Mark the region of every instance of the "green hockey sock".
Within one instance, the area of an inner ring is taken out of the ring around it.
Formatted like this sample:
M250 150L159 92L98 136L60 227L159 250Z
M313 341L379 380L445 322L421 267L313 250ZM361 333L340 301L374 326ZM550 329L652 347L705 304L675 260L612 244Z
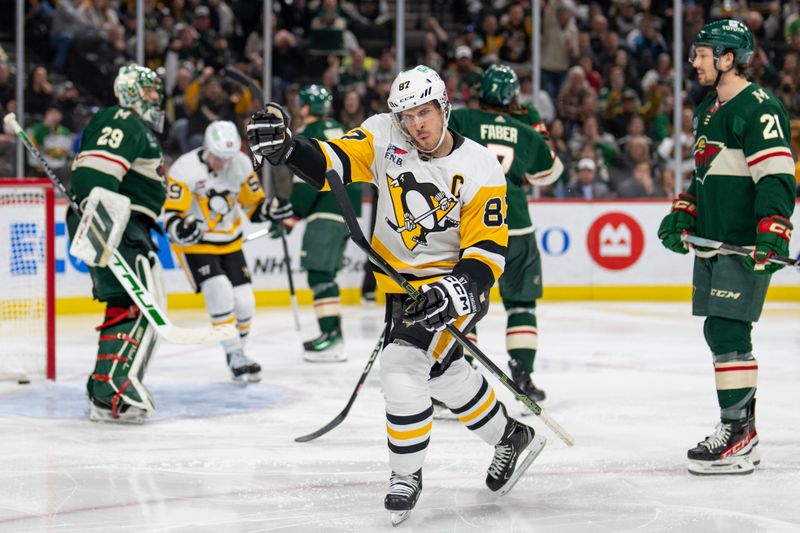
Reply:
M758 364L751 352L752 348L750 337L752 327L751 323L718 317L707 317L704 327L704 331L707 342L712 349L714 362L716 390L721 413L721 420L726 423L744 420L748 417L748 407L755 396L757 384Z
M534 362L538 347L538 330L534 307L508 306L507 310L506 347L510 357L523 363L525 371L529 373L533 371Z

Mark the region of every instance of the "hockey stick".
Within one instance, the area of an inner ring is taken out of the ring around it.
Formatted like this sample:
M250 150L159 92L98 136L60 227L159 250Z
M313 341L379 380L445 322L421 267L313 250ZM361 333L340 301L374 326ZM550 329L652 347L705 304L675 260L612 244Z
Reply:
M687 234L682 238L686 242L698 246L720 250L727 251L737 255L748 256L752 255L753 250L748 249L740 246L728 244L719 241L708 239L694 235ZM767 261L788 266L800 267L800 261L788 257L776 256L771 256Z
M299 315L299 309L291 267L291 259L289 253L284 224L279 222L279 233L282 244L284 256L284 263L287 273L292 311L296 332L301 330ZM223 71L224 76L245 86L250 92L253 97L259 104L259 108L264 107L264 99L261 91L250 77L235 68L228 66ZM271 183L274 194L277 196L277 185L274 173L270 172ZM249 235L246 240L252 240Z
M370 356L354 389L344 409L326 425L319 429L309 434L298 437L294 439L297 442L307 442L315 439L327 433L342 423L349 412L365 381L374 363L381 351L385 333L385 328Z
M120 284L139 308L158 335L173 344L200 344L216 342L237 337L238 332L233 324L223 326L196 328L178 327L171 322L152 294L141 282L135 272L119 252L115 250L107 265ZM55 175L42 155L18 123L13 112L4 116L4 124L12 128L23 144L38 160L50 180L66 197L71 208L80 216L83 211L72 194L66 188L61 180Z
M353 242L367 254L371 261L396 283L401 286L412 299L418 302L424 298L421 293L406 280L382 257L374 250L366 239L350 206L345 188L341 178L336 170L332 169L326 172L325 177L339 205ZM489 357L467 338L465 334L451 324L447 324L446 329L457 341L479 361L504 385L513 393L514 397L526 406L568 446L574 446L574 438L544 411L537 403L526 395Z

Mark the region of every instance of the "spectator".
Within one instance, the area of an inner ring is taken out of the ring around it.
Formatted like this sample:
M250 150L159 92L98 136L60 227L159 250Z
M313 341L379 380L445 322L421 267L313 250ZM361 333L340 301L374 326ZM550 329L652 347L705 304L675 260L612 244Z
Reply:
M622 96L621 111L614 119L606 122L607 130L616 138L621 138L627 133L628 124L633 118L639 114L639 101L636 92L632 89L625 89Z
M345 68L340 70L339 78L340 90L354 89L363 97L366 93L369 78L369 73L365 67L366 54L362 48L356 48L350 52L348 64Z
M673 77L671 55L664 53L658 56L654 67L646 72L642 78L641 85L643 93L650 93L657 83L662 83L671 84Z
M608 32L605 36L603 50L598 54L597 59L598 68L603 76L607 76L611 68L616 63L618 51L622 49L620 45L620 36L615 32Z
M632 176L621 183L618 189L618 196L622 198L646 198L663 197L662 191L657 188L652 176L652 169L649 162L639 162L634 167Z
M396 60L393 47L387 47L382 50L379 56L377 63L374 65L373 70L374 77L376 78L380 75L384 75L390 78L391 82L397 74Z
M583 54L578 59L577 64L584 70L588 84L596 91L600 91L603 83L603 79L600 73L594 69L593 61L590 55Z
M474 64L472 60L472 51L467 45L462 45L456 48L454 56L455 58L455 64L451 66L448 70L456 75L459 88L465 87L472 88L479 84L482 73L482 69Z
M349 20L349 25L356 37L360 40L379 37L388 42L392 41L394 27L392 21L392 15L386 0L356 0L342 4L342 9Z
M685 184L691 179L694 168L694 163L693 152L695 141L694 135L692 129L693 113L692 109L688 107L684 107L681 116L681 131L680 135L681 149L681 160L680 171ZM674 143L673 136L671 135L664 138L659 145L657 151L660 158L669 166L674 166Z
M52 21L52 25L50 31L50 36L51 45L54 50L54 55L51 67L54 72L63 73L65 69L72 43L76 36L84 30L85 26L81 19L78 10L78 3L74 0L60 0L56 5L55 11Z
M644 71L649 70L652 66L656 58L659 54L671 52L663 37L658 30L658 19L652 15L643 16L640 28L630 32L627 40L633 56L637 61L640 69Z
M345 130L349 130L358 126L367 118L361 96L356 90L350 89L344 93L342 108L339 114L339 121L345 126Z
M775 94L781 99L789 114L789 116L794 117L800 115L800 94L798 94L798 78L794 76L784 75L782 76L780 85Z
M505 22L503 30L504 34L504 42L500 49L499 56L500 60L509 63L521 65L529 61L530 55L530 35L525 26L525 14L522 5L518 3L509 4L505 18Z
M47 70L42 66L38 66L34 68L25 91L25 108L26 114L39 119L43 116L48 106L52 104L55 96L55 89L49 79Z
M74 155L72 151L73 139L72 132L62 125L63 114L56 104L47 105L42 122L31 125L27 132L32 142L42 154L49 167L64 184L69 188L70 180L70 163ZM28 163L36 176L46 176L45 171L39 160L29 153L28 158Z
M590 31L590 45L592 53L597 57L603 50L605 41L609 32L609 28L608 19L602 14L598 13L593 16L591 20Z
M209 8L205 5L198 5L195 9L191 24L197 36L194 40L193 45L193 54L204 63L202 65L209 65L215 55L214 46L214 39L216 35L212 27Z
M389 112L388 103L388 98L392 83L395 74L380 72L375 75L375 83L368 91L365 99L366 103L366 113L369 115Z
M479 45L481 64L491 64L496 63L499 59L499 53L504 41L503 33L494 14L490 13L485 13L482 19L481 28L476 41Z
M15 103L15 80L11 73L11 69L7 60L0 60L0 108L4 109L7 112L15 111L16 106Z
M417 59L417 63L428 66L438 72L444 71L445 61L442 55L439 51L439 42L435 33L430 31L425 33L423 41L423 47L421 55Z
M634 0L621 0L618 5L617 14L614 21L618 34L624 39L630 32L638 27L640 23L641 16L637 15Z
M609 134L602 131L596 116L589 116L584 120L583 125L580 131L574 133L569 142L572 151L577 154L580 149L585 145L589 145L595 148L600 155L606 167L611 166L614 162L618 154L618 149L614 138Z
M541 71L542 89L548 93L553 101L560 99L560 90L567 76L567 72L572 60L578 56L578 30L575 24L573 12L565 6L563 0L552 0L546 3L543 13L541 51Z
M662 168L660 179L658 184L659 196L661 197L672 198L677 197L677 193L675 191L675 177L674 170L668 167L663 169Z
M575 66L569 69L565 82L560 89L557 100L557 109L559 118L564 119L569 129L578 119L578 114L581 103L593 90L588 84L584 70L580 66Z
M644 163L651 164L651 154L648 139L642 136L637 136L629 139L620 155L613 166L609 170L609 181L612 189L619 192L622 184L629 180L635 170L637 165Z
M357 42L352 33L348 31L347 22L338 6L338 0L322 0L319 10L311 21L310 46L311 53L325 56L331 54L342 56L348 51L357 47Z
M577 166L577 172L574 179L567 188L567 197L580 198L588 200L607 198L611 196L606 184L597 178L597 167L594 161L588 158L579 159Z
M186 152L202 145L205 129L212 122L218 120L233 120L235 116L234 107L220 80L213 76L213 69L206 67L200 77L192 82L187 89L184 96L188 114L188 128L185 139L179 139L182 141L181 152Z
M211 18L217 34L227 39L232 38L234 31L234 27L235 17L232 8L225 2L221 0L208 0L208 5L210 12Z
M567 145L565 138L565 129L564 124L560 119L556 118L550 125L548 129L549 133L549 141L554 152L562 162L564 167L562 174L556 182L546 188L539 188L544 196L552 196L558 198L563 198L566 193L566 188L570 181L570 171L573 161L572 155Z
M72 132L78 132L82 130L88 122L91 113L81 101L81 96L73 82L67 81L60 85L57 90L56 103L62 114L62 123L64 127Z

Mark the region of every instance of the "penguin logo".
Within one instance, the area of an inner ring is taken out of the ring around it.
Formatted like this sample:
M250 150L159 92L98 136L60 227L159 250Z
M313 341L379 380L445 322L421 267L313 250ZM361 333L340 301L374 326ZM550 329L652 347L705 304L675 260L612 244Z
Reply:
M419 183L412 172L403 172L396 178L386 176L395 216L395 221L385 218L386 223L396 232L402 236L404 243L410 251L419 245L428 246L427 234L439 232L459 226L459 222L447 216L455 206L457 201L432 183Z

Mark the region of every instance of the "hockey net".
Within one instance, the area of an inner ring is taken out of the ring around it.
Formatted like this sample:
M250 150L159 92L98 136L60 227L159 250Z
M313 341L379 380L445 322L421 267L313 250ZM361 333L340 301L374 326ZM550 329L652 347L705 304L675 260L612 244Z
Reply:
M55 298L54 277L55 273L54 248L54 196L52 184L46 179L12 179L0 179L0 380L15 380L25 382L33 378L45 376L49 379L55 379L55 323L54 308Z

